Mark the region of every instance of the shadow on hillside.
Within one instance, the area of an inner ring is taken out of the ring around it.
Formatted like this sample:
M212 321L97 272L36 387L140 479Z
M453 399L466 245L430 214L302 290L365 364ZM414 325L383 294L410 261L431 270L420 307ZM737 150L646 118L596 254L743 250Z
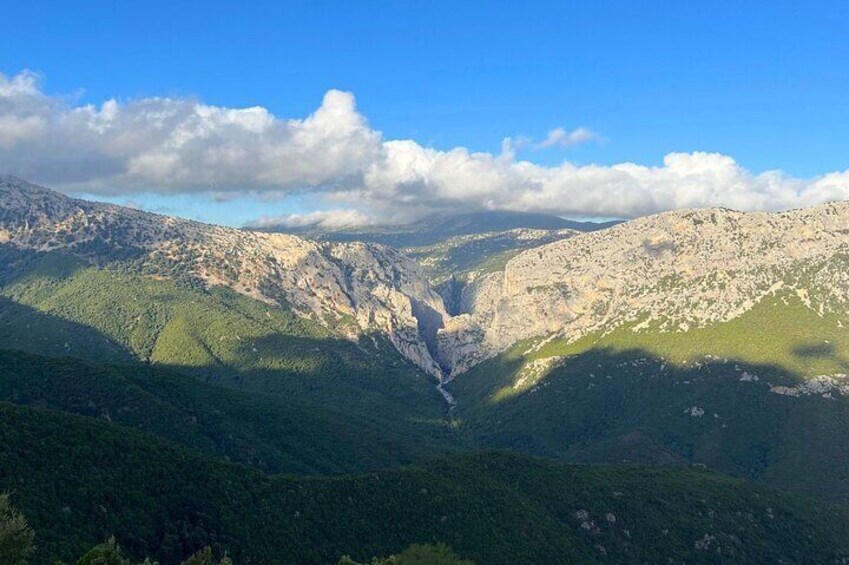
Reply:
M189 317L185 328L165 355L159 354L159 366L203 381L267 396L285 404L295 402L367 418L374 422L399 428L414 435L433 435L443 438L450 434L444 415L443 401L432 380L410 364L383 337L367 336L358 343L345 340L282 333L269 326L266 335L255 339L240 338L236 332L230 330L226 340L202 325L203 315L200 311L197 319ZM0 348L18 350L53 357L75 357L86 360L131 365L140 361L128 347L95 328L54 315L0 296ZM16 268L5 271L7 285L29 276L54 276L59 279L70 277L85 264L34 261L30 252ZM154 297L158 301L173 299L165 292ZM160 338L154 336L158 348Z
M12 285L26 278L36 276L42 277L65 278L70 276L87 266L83 259L64 252L37 252L27 249L23 249L7 244L0 244L0 265L4 265L0 272L0 286Z
M370 470L412 462L424 456L447 451L427 448L423 444L349 414L342 414L314 405L303 405L291 399L285 403L277 402L265 396L201 383L190 377L152 366L102 364L73 358L50 358L27 353L0 349L0 401L49 409L111 422L124 427L141 430L218 458L248 465L267 473L338 474Z
M218 362L214 365L190 366L174 363L158 365L214 384L248 391L284 402L297 402L356 416L378 424L391 426L393 431L436 440L456 443L445 416L443 399L435 387L435 381L402 357L386 339L380 336L364 336L358 342L270 333L264 336L240 341L227 350L216 350ZM218 347L220 343L204 343L207 348Z
M19 359L22 367L47 380L36 391L15 386L7 379L0 383L0 391L8 400L62 410L143 429L213 454L268 470L336 472L371 468L411 461L422 455L459 446L445 419L442 401L431 380L402 359L384 338L365 338L362 343L272 333L256 340L238 341L227 362L193 367L182 363L154 363L152 367L133 356L129 350L96 329L52 315L0 296L0 348L55 358L52 368L70 368L77 373L72 379L42 367L37 357ZM109 379L109 371L77 362L109 363L123 378L142 379L155 374L161 383L147 393L116 383L101 389L96 379ZM275 422L250 408L250 401L278 404L287 415L308 414L274 432ZM237 407L223 404L218 409L205 405L209 399L219 398L226 388L238 390L248 410L239 417L225 415ZM169 399L167 391L201 390L175 382L179 375L189 381L201 381L210 395L197 402L182 397L183 393ZM258 428L271 437L259 450L250 436ZM268 451L268 445L279 445L281 449ZM241 420L255 419L249 428ZM315 434L323 433L323 445ZM186 409L178 408L182 398ZM299 435L296 430L312 429Z
M849 474L845 471L849 458L849 401L834 387L810 388L803 376L776 365L747 363L734 359L700 358L678 367L641 349L619 350L600 348L566 358L533 383L514 389L513 379L520 367L520 360L494 362L456 380L454 392L460 404L460 415L468 424L475 442L486 446L508 448L583 463L695 464L824 498L849 502ZM821 347L801 347L799 355L827 355L834 350ZM485 390L492 394L475 399L470 395Z
M834 344L827 342L809 342L811 343L802 344L794 348L792 352L794 356L804 359L822 359L829 360L838 364L844 371L849 372L849 359L843 356L839 355Z
M96 329L53 315L45 313L14 301L4 296L0 296L0 349L15 349L53 357L71 356L92 361L98 361L114 363L130 363L134 361L132 354L124 347Z

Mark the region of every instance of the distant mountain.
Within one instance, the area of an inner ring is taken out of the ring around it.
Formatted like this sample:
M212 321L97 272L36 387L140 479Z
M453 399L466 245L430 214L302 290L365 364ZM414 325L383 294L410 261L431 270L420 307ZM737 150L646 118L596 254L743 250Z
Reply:
M443 295L446 288L456 286L458 282L462 285L485 274L501 270L508 260L525 250L534 248L545 244L575 236L580 232L569 229L547 230L518 228L506 231L454 236L431 245L403 248L402 251L420 265L431 282L441 290Z
M328 241L360 241L391 245L419 263L432 283L441 286L440 290L449 302L456 292L454 278L463 283L468 279L502 268L507 260L524 250L569 237L578 233L604 229L620 223L615 221L601 223L573 221L546 214L505 211L484 211L458 214L435 214L410 224L336 229L328 229L316 226L289 228L282 226L263 227L262 231L288 233Z
M262 231L290 233L318 239L337 241L361 241L386 244L398 248L417 247L437 244L455 236L486 234L520 229L533 230L557 230L594 231L615 225L616 221L602 223L573 221L546 214L506 211L483 211L457 214L435 214L409 224L391 225L361 228L328 229L317 226L309 226L297 228L287 228L283 226L262 227Z

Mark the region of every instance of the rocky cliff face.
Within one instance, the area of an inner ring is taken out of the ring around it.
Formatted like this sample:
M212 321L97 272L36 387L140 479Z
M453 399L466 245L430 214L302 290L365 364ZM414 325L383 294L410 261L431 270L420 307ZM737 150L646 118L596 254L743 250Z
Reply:
M791 289L814 311L846 313L849 302L849 274L844 267L849 256L849 204L841 203L782 213L742 213L721 209L673 212L635 220L600 231L576 234L524 251L507 262L503 269L476 277L452 301L452 316L418 264L390 247L354 242L318 242L291 235L253 232L176 219L125 208L76 200L14 178L0 178L0 243L41 251L67 250L101 263L119 260L132 263L151 276L178 278L202 285L223 285L265 302L286 304L340 336L351 337L370 332L385 333L403 355L435 377L454 376L524 339L559 335L572 339L630 324L636 332L645 328L674 332L734 319L778 289Z
M623 324L632 324L635 331L650 327L660 331L681 331L735 318L778 289L791 288L810 307L821 313L826 310L845 312L849 299L849 276L842 267L849 248L849 203L834 203L810 209L773 214L736 212L722 209L674 212L642 218L601 231L583 234L523 252L508 262L503 270L478 279L464 290L460 315L447 322L438 339L443 362L455 375L484 359L523 339L556 334L575 339L592 332L609 330Z
M166 217L117 206L80 201L8 176L0 179L0 243L44 252L62 250L81 255L95 262L128 261L150 276L179 278L207 286L222 285L260 300L288 305L337 334L350 338L366 332L384 332L403 355L437 378L443 374L428 348L446 316L440 296L432 290L417 264L389 247L359 243L320 243L289 235L250 232Z

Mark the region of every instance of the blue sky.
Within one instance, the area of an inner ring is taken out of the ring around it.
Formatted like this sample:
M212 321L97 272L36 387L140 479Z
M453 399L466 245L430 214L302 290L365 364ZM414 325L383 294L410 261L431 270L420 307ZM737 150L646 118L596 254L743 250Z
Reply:
M0 72L11 78L27 68L40 74L39 91L75 106L114 99L123 104L152 97L191 99L226 108L261 106L282 120L304 118L316 110L329 89L354 93L357 111L384 140L414 139L421 147L447 151L457 147L499 155L504 137L542 139L554 128L590 128L596 139L569 146L535 147L518 144L517 157L543 166L632 163L657 168L669 153L709 152L730 156L752 176L778 168L791 178L810 179L849 167L849 104L845 103L849 86L849 4L842 2L282 2L133 2L27 2L4 5L4 31L0 36ZM207 219L238 224L264 210L299 212L328 207L327 187L292 196L298 187L286 184L286 197L269 198L265 187L253 184L254 192L233 194L229 205L215 204L196 191L169 190L165 196L152 196L136 184L109 199L130 199ZM533 209L526 199L511 201L505 207ZM17 163L10 157L4 161L15 173ZM330 201L358 205L336 195ZM481 206L503 206L483 198ZM586 206L572 212L593 214ZM410 214L428 207L419 203Z

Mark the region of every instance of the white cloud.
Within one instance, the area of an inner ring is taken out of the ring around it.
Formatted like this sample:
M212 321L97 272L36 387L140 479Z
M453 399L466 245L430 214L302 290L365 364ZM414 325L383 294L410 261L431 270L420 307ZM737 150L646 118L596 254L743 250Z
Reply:
M296 191L318 191L334 210L287 218L288 222L336 222L361 223L383 218L398 221L433 211L491 209L538 211L559 214L627 217L685 207L725 206L745 210L778 210L849 198L849 171L839 171L808 179L791 178L779 171L752 174L726 155L699 152L668 154L660 167L626 163L610 166L562 164L547 167L516 158L515 148L530 145L541 147L566 146L598 138L590 129L553 129L542 142L505 139L501 154L475 153L462 147L440 150L425 147L412 140L387 140L357 111L353 94L330 90L314 113L302 119L281 119L262 107L236 109L207 105L190 98L147 98L124 102L109 100L99 106L75 105L63 97L45 94L36 74L25 72L12 77L0 75L0 170L69 191L128 196L152 190L163 193L214 192L220 199L249 192L278 200Z
M352 94L329 90L318 110L304 120L280 120L261 107L234 109L206 105L193 99L157 98L140 99L123 104L111 99L100 106L71 106L59 97L49 97L40 90L36 75L25 73L11 78L0 75L0 169L70 189L104 193L123 193L150 189L169 192L206 190L287 189L316 187L354 176L380 153L380 134L370 129L356 110Z
M545 140L535 145L539 148L544 148L556 146L563 147L570 147L585 142L599 139L598 135L589 129L584 127L580 127L572 131L568 131L561 127L559 127L551 130Z
M250 227L261 227L284 226L290 228L317 226L334 229L361 226L375 223L373 218L357 210L351 209L332 209L315 211L304 214L291 214L279 216L264 216L251 223Z

